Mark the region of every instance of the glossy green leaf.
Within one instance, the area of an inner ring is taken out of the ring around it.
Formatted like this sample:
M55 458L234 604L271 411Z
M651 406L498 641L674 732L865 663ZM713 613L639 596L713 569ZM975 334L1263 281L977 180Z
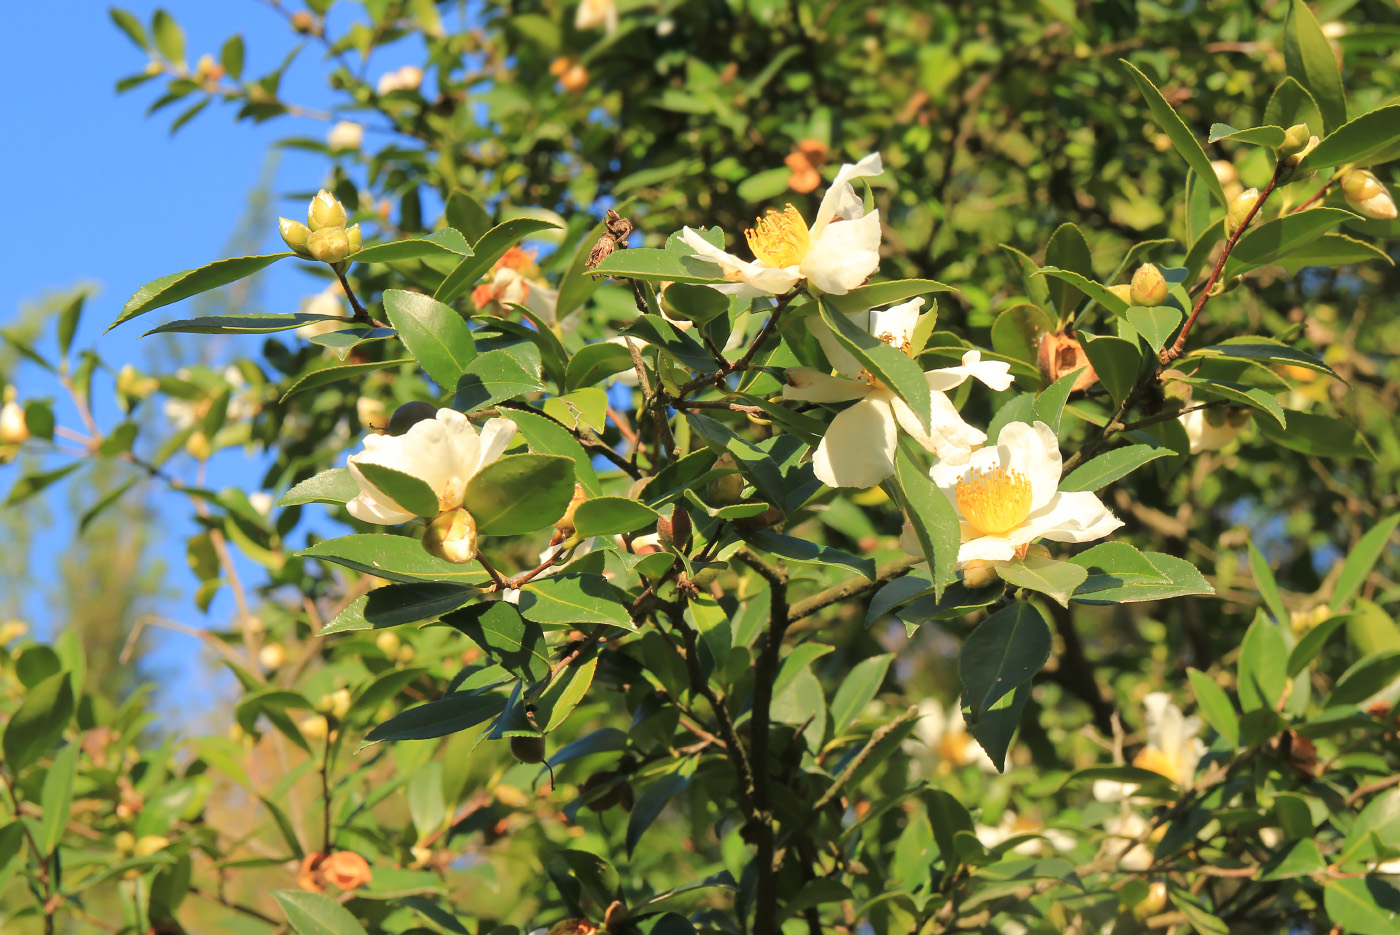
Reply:
M672 772L647 786L637 799L628 819L625 840L627 853L630 858L642 836L670 800L688 787L690 780L689 776L681 772Z
M470 327L454 310L426 295L398 290L386 290L383 296L385 312L404 343L426 372L441 388L456 388L458 380L477 356L475 344Z
M1046 266L1079 274L1083 280L1093 280L1092 260L1087 241L1078 227L1071 223L1065 223L1056 228L1047 244L1045 258ZM1062 322L1071 321L1075 312L1084 303L1085 295L1073 281L1062 276L1050 284L1050 296Z
M954 291L951 287L937 281L921 279L907 279L881 282L856 287L843 295L828 295L821 297L838 313L850 315L903 302L916 297Z
M1400 514L1395 514L1386 518L1367 531L1350 551L1338 576L1329 605L1335 611L1345 608L1359 591L1381 556L1392 543L1397 527L1400 523Z
M482 469L468 481L464 495L464 505L476 521L478 532L483 535L501 536L520 535L551 525L563 515L573 497L574 467L572 459L556 455L518 454L503 457Z
M145 332L142 336L160 333L234 334L260 334L284 331L323 321L345 321L335 316L298 313L250 313L236 316L214 316L169 322Z
M491 228L490 218L483 207L467 192L460 188L455 188L449 195L445 207L445 215L448 226L459 231L472 243L478 242Z
M300 393L334 383L355 378L370 373L417 363L413 358L399 358L390 360L345 364L335 360L318 361L291 384L282 396L283 401Z
M1317 146L1304 159L1300 167L1303 171L1347 164L1363 168L1371 164L1370 160L1391 150L1400 142L1400 104L1389 104L1363 114L1338 127L1321 140Z
M1198 703L1199 710L1205 721L1233 748L1238 748L1240 731L1238 718L1233 705L1224 691L1209 675L1194 668L1187 668L1187 674Z
M564 573L535 579L522 588L519 607L522 615L527 619L546 624L571 624L594 623L634 629L633 620L622 605L623 597L603 576L589 573Z
M493 348L472 359L458 379L451 386L455 386L453 408L466 412L478 410L531 393L544 391L544 386L536 375L526 369L511 351Z
M149 282L132 295L108 330L126 321L145 313L250 276L271 264L294 254L288 252L267 255L251 256L221 260L196 269L172 274Z
M1286 670L1288 649L1281 630L1261 615L1249 628L1242 643L1238 668L1238 690L1242 708L1247 713L1260 707L1274 710L1287 682Z
M1121 404L1137 381L1142 365L1143 357L1138 345L1134 342L1113 336L1102 336L1086 340L1082 346L1100 380L1116 404Z
M461 232L449 227L434 232L422 238L409 239L367 246L350 257L356 263L383 263L430 257L455 256L472 257L473 249Z
M580 504L576 511L574 525L580 537L603 536L632 532L655 524L660 515L655 510L635 500L616 496L591 499Z
M1363 878L1329 878L1324 881L1324 906L1331 921L1350 935L1393 935L1400 923L1400 892L1389 882L1380 876L1368 876Z
M392 584L377 588L357 598L326 624L316 635L323 636L349 631L392 627L436 618L460 607L479 593L474 589L455 584L425 582Z
M297 935L365 935L365 930L348 911L335 900L323 894L299 891L274 891L274 895L286 916L288 924Z
M1280 429L1277 425L1261 420L1256 423L1260 432L1268 441L1294 451L1326 458L1357 458L1373 460L1374 456L1370 446L1353 425L1339 417L1320 413L1286 410L1287 430Z
M861 366L905 401L927 430L931 409L931 398L927 382L918 364L906 354L872 335L846 315L835 311L823 296L817 303L821 320L834 336L837 342L859 362Z
M1049 267L1036 270L1035 275L1058 279L1071 285L1076 289L1114 314L1121 315L1127 311L1128 303L1114 294L1105 286L1092 279L1091 274L1082 274L1072 270Z
M1275 126L1264 126L1242 129L1237 129L1224 123L1214 123L1207 141L1211 143L1228 141L1261 146L1271 149L1276 149L1284 144L1286 136L1285 128Z
M377 533L344 536L319 542L297 553L298 556L317 558L391 580L407 582L440 581L471 585L482 584L488 580L485 573L477 564L457 565L430 555L415 538Z
M518 677L530 681L537 681L549 675L552 667L544 632L538 622L524 618L516 606L508 602L487 600L470 605L445 616L442 622L462 632L496 663Z
M718 265L665 249L649 248L629 248L615 251L603 259L592 271L595 276L607 275L655 282L668 281L680 283L715 283L725 281Z
M1193 564L1182 559L1155 552L1142 552L1124 542L1108 542L1094 546L1075 556L1072 561L1085 567L1090 572L1089 577L1075 593L1074 600L1081 603L1100 604L1160 600L1194 594L1211 594L1215 591Z
M1120 60L1140 90L1155 121L1198 177L1198 184L1204 184L1220 205L1227 206L1227 200L1222 187L1214 172L1209 159L1201 143L1152 82L1134 66L1125 60Z
M439 499L432 488L420 478L385 466L369 462L361 462L358 466L367 481L386 497L406 511L422 517L436 517L440 511Z
M893 654L881 654L861 661L844 674L830 705L831 732L834 737L839 737L850 727L866 706L875 696L882 684L893 658Z
M360 492L360 488L347 467L339 467L325 470L295 485L277 500L276 507L286 507L315 502L335 503L341 504L356 498Z
M1346 102L1337 60L1315 17L1303 0L1292 0L1285 24L1283 48L1288 75L1296 80L1311 93L1321 113L1324 126L1313 130L1325 129L1329 134L1346 123L1347 113Z
M1227 279L1279 260L1311 243L1340 223L1357 217L1354 213L1340 208L1314 207L1305 211L1276 218L1253 227L1243 236L1231 254L1223 275Z
M389 741L432 739L472 728L499 715L505 709L506 699L500 693L457 691L438 700L406 709L368 732L365 738L367 744Z
M532 411L512 409L508 417L516 424L520 434L535 453L565 456L574 460L576 481L582 485L589 496L599 496L602 489L588 454L572 433L561 425Z
M969 712L966 720L973 727L997 702L1018 685L1028 681L1043 667L1049 657L1051 646L1050 630L1038 612L1028 603L1016 601L982 621L963 643L958 659L958 671L963 686L962 704Z
M1154 350L1160 353L1167 341L1176 331L1183 321L1185 317L1181 310L1171 306L1165 305L1154 307L1132 307L1127 310L1126 317L1128 322L1149 344Z
M1088 573L1084 567L1067 561L1058 561L1041 556L1027 555L1023 560L998 564L997 573L1006 583L1019 588L1038 592L1046 595L1067 608L1072 593L1086 580Z
M556 223L532 218L516 218L504 222L491 229L472 245L473 255L464 258L442 282L433 296L440 302L449 303L472 288L510 248L526 237L539 232L559 228Z
M1350 615L1334 616L1313 626L1299 639L1290 652L1285 673L1291 678L1304 669L1318 654L1330 636L1348 622Z
M14 776L36 760L58 741L74 712L75 703L70 674L62 671L47 677L30 688L4 728L2 748L6 767Z

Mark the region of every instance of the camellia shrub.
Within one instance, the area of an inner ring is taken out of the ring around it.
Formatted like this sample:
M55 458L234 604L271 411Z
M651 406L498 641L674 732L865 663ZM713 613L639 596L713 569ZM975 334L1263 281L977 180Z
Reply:
M282 140L327 160L263 227L275 249L151 279L113 315L113 327L226 338L230 359L149 373L72 345L81 298L57 315L55 346L24 347L58 374L80 423L64 426L43 393L12 385L0 414L0 443L28 469L10 487L9 504L99 473L109 485L82 525L140 489L187 501L199 524L187 547L197 610L231 594L232 619L142 624L154 639L198 637L231 687L208 732L168 726L170 698L97 692L81 640L0 630L4 805L0 812L0 919L6 932L523 935L742 933L1393 933L1400 930L1400 693L1397 310L1395 168L1400 157L1400 11L1385 3L850 4L812 0L272 3L297 43L275 72L253 77L239 36L191 67L176 19L110 13L150 62L118 87L179 109L174 129L222 104L244 122L317 117L281 92L284 69L319 56L335 98L328 135ZM310 294L299 309L260 310L235 291L192 318L185 302L275 265L304 268ZM237 488L204 486L213 458L256 464ZM110 382L116 420L93 415Z

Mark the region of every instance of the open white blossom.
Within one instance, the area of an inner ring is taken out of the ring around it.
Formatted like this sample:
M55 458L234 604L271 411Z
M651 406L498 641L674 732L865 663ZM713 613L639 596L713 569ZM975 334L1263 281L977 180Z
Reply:
M995 444L978 450L963 464L940 460L929 471L936 486L951 500L960 519L962 538L957 561L960 568L975 560L994 562L1024 558L1031 543L1041 538L1064 542L1083 542L1102 538L1122 525L1091 491L1060 492L1062 459L1055 433L1047 424L1037 423L1012 422L1003 427Z
M956 768L975 764L982 772L994 774L998 771L988 754L968 731L959 706L955 702L946 712L939 700L929 697L920 701L918 718L913 729L913 736L903 742L902 748L911 758L917 770L927 778L932 778L936 771L948 772Z
M382 525L395 525L412 519L416 515L404 509L365 477L359 466L363 464L375 464L417 477L427 483L437 496L440 510L452 510L462 506L466 483L483 468L499 458L515 434L518 426L510 419L494 418L487 421L479 433L466 416L452 409L438 409L436 418L419 421L401 436L371 434L365 438L365 450L349 457L347 465L360 489L360 494L347 504L348 512L361 521Z
M1170 779L1183 791L1192 788L1198 765L1207 749L1198 736L1203 725L1198 717L1185 717L1166 692L1154 692L1145 697L1143 703L1146 714L1147 744L1133 760L1133 765L1156 772Z
M619 16L615 0L581 0L577 9L575 19L575 27L581 31L602 27L610 37L619 29Z
M714 285L715 290L745 298L786 293L804 278L823 293L844 294L863 283L878 268L881 228L878 210L865 215L863 201L850 184L853 179L880 175L883 171L880 154L874 152L854 164L843 165L822 200L810 228L796 208L789 204L782 212L771 210L744 234L756 260L746 261L717 247L687 226L681 236L699 259L718 265L728 282Z
M987 436L964 422L946 393L973 376L997 391L1006 389L1012 381L1006 362L982 361L979 350L966 351L961 366L929 370L924 376L930 390L929 431L925 431L912 407L866 370L838 341L826 325L818 321L811 330L840 376L833 376L809 367L790 368L786 373L785 399L828 403L859 400L835 417L813 455L816 478L831 487L871 487L893 473L897 426L904 429L927 450L946 460L965 461ZM873 310L850 316L852 321L890 345L909 354L923 299L918 298L885 310Z

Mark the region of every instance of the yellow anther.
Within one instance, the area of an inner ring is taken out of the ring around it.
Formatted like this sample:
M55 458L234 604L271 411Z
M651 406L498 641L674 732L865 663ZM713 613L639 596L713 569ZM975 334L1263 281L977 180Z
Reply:
M1020 525L1030 513L1032 494L1030 481L1018 471L998 466L988 469L973 469L963 476L956 485L956 498L960 511L967 522L984 535L998 535L1006 533Z
M786 267L799 265L807 254L810 244L809 231L802 217L795 207L790 204L781 212L770 210L762 217L756 220L756 226L744 232L755 259L771 267Z

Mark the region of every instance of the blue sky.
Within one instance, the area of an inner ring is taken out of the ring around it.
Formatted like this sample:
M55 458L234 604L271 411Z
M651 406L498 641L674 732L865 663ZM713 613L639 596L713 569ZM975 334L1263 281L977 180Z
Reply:
M94 347L113 369L130 360L140 368L151 352L139 339L142 321L102 334L133 290L157 276L200 266L225 255L228 240L265 171L271 142L290 135L323 137L327 124L287 117L260 126L234 122L232 107L212 106L173 137L168 128L180 105L147 119L144 111L159 93L155 82L119 97L113 88L117 79L141 71L147 57L111 23L101 3L10 4L0 49L0 73L7 89L7 125L23 143L8 145L0 157L12 219L0 284L0 326L11 323L23 303L88 280L101 290L88 306L74 347ZM162 4L186 30L190 62L206 51L216 53L229 34L242 33L247 49L246 75L260 75L276 66L294 39L279 14L254 0L167 0ZM176 598L164 610L170 617L198 625L205 622L191 602L195 582L184 560L184 539L195 530L182 497L161 501L163 552ZM316 108L331 103L319 48L307 48L289 71L283 85L286 98ZM263 295L269 311L295 311L300 299L321 285L285 262L263 273ZM327 168L323 157L289 150L278 157L275 192L314 190ZM238 452L215 458L208 487L219 488L247 476L247 463ZM188 638L160 632L155 640L157 664L185 661L195 648ZM74 525L64 519L41 538L32 566L42 572L54 550L62 547ZM58 390L27 364L8 376L25 393L50 396ZM370 77L404 64L419 64L406 46L396 59L391 51L377 56ZM111 427L118 421L107 383L98 383L98 423ZM41 629L51 625L36 593L24 608ZM127 0L124 6L147 23L157 4ZM231 607L225 592L206 619L226 620ZM261 337L215 339L246 344L245 353L256 353ZM278 201L277 212L295 217L305 210L302 205ZM282 249L274 228L267 230L262 252ZM18 475L13 468L0 469L0 490L7 490ZM188 306L176 306L152 318L185 317ZM57 347L50 330L40 347L50 353ZM76 422L71 411L59 408L59 424ZM239 353L239 346L223 344L219 354Z

